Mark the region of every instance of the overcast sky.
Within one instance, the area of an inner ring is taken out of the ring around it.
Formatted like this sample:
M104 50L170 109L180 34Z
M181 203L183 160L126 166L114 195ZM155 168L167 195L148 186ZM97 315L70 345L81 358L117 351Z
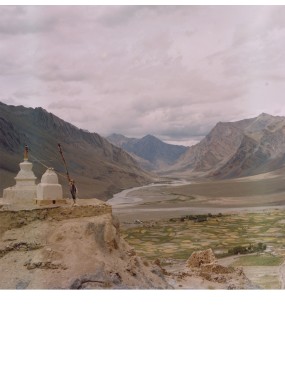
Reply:
M106 136L112 133L120 133L130 137L140 137L151 133L167 142L174 142L186 145L198 141L213 128L218 121L231 121L256 116L263 112L275 115L285 115L285 6L170 6L0 6L0 101L9 104L36 107L40 106L79 127Z

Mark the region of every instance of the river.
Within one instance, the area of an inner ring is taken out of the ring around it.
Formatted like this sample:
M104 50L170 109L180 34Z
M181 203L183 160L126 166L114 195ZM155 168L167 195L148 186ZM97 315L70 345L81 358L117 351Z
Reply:
M107 201L112 207L115 214L119 216L121 220L125 220L130 221L136 219L144 220L153 219L176 217L188 214L204 214L211 213L216 214L221 212L226 214L229 213L266 212L274 209L284 209L285 205L261 205L251 206L239 204L239 206L218 204L218 205L213 203L209 204L206 200L203 202L190 204L182 201L178 204L167 200L167 195L163 189L160 196L156 191L156 194L146 190L156 187L166 188L187 185L192 183L190 181L182 180L176 180L176 181L156 183L152 183L148 185L130 188L122 191L116 194L110 199Z
M110 199L107 202L113 207L132 205L136 205L142 202L143 202L143 198L139 197L140 196L133 195L130 193L135 192L141 190L145 190L154 187L164 187L181 186L186 185L191 183L190 181L184 180L176 180L170 182L152 183L147 185L126 189L118 193L114 194L114 196Z

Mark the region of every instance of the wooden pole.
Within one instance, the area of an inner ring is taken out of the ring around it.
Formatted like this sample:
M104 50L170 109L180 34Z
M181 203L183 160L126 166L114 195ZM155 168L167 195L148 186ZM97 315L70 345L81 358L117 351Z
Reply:
M71 182L71 178L70 178L67 166L63 153L62 149L60 144L58 143L59 152L60 152L62 158L66 171L67 178L69 182Z

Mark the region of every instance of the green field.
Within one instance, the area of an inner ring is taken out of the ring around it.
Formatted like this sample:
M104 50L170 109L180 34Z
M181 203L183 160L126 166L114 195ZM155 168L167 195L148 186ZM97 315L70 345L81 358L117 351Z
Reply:
M282 264L284 260L284 257L275 257L271 255L249 255L251 256L246 256L240 257L234 262L234 266L278 266Z

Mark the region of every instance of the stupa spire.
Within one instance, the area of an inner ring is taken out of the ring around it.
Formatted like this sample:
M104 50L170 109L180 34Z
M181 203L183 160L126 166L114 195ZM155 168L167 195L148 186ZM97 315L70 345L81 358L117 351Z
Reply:
M27 145L25 145L24 152L24 161L28 161L28 155L29 149Z

